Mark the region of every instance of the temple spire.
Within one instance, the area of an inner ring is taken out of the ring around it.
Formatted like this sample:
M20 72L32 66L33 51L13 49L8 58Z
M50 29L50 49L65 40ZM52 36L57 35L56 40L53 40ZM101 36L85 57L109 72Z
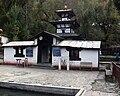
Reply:
M71 34L75 32L73 31L79 27L79 24L75 21L77 20L73 18L75 15L72 9L68 9L67 4L65 4L64 7L64 9L58 10L56 10L57 15L62 19L56 20L51 21L52 24L54 24L52 25L56 27L56 32L59 34Z
M64 8L66 11L68 7L67 8L67 4L66 5L65 3Z

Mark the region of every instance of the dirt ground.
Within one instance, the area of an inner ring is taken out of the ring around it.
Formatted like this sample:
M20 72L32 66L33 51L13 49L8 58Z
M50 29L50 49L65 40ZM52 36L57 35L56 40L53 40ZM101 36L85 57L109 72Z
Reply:
M94 71L75 71L69 70L71 71L61 70L62 71L48 69L34 68L24 67L26 68L14 66L2 65L0 65L0 81L3 82L13 82L21 84L21 83L41 85L61 86L67 87L71 87L84 88L85 92L86 93L82 96L120 96L120 92L118 86L114 83L106 82L104 79L104 72Z

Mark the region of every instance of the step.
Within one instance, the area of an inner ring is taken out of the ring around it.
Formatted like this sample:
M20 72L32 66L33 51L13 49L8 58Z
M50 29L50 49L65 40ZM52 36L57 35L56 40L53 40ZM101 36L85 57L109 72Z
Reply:
M104 71L105 70L105 66L99 66L99 70L102 71Z
M99 70L103 70L101 71L105 70L107 64L100 64L99 66Z
M105 56L101 55L100 57L100 61L108 61L106 60L110 61L114 61L116 57L114 56Z
M102 58L102 60L100 57L100 61L111 61L111 62L116 60L114 59L106 59Z
M106 55L101 55L100 58L99 66L99 70L105 70L107 64L113 64L111 63L116 61L115 60L116 56Z
M55 68L51 67L46 67L38 66L40 67L36 66L32 65L34 66L30 66L30 68L34 68L43 69L51 70L55 70Z
M99 66L99 70L103 70L101 71L105 70L107 64L112 64L112 62L108 61L110 62L104 61L105 62L101 61L100 60Z
M115 58L117 56L105 55L100 55L100 59L101 57L104 58Z
M44 64L46 63L41 63L39 64L35 64L29 67L33 68L37 68L46 69L54 69L54 68L50 66L53 66L49 63Z
M101 61L98 63L102 65L105 64L111 64L113 62L107 61Z

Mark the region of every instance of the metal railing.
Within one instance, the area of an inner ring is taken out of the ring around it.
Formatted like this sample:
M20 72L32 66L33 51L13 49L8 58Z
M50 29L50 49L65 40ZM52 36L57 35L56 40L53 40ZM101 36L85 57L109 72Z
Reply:
M120 85L120 65L118 65L114 63L112 63L113 67L112 68L112 72L114 73L112 73L115 80L116 81L119 83L119 87Z

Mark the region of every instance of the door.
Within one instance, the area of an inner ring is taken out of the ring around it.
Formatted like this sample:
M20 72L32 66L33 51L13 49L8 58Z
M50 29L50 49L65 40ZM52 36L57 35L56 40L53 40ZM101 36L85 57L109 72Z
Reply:
M51 60L51 48L48 46L42 46L37 49L39 49L38 52L38 63L50 63L51 62L50 58Z
M50 54L49 53L49 47L46 47L46 46L42 48L41 56L42 54L41 59L42 57L41 63L49 63Z

